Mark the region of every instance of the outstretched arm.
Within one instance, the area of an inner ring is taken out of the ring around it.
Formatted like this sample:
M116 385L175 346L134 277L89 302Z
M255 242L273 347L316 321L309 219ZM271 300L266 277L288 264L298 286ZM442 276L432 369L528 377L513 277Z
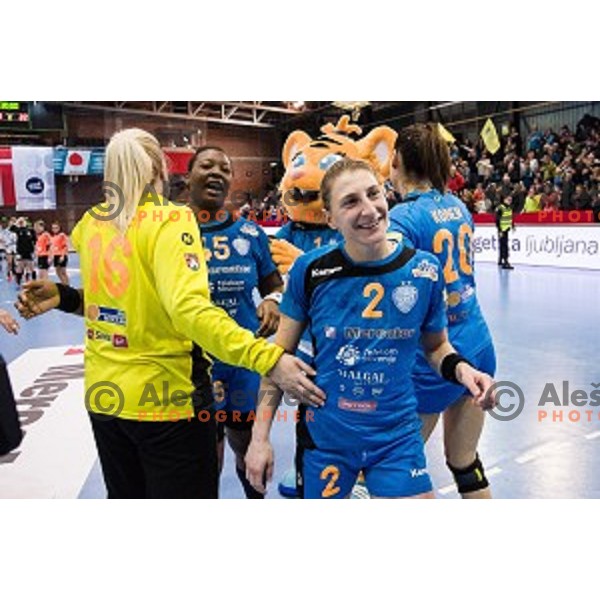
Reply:
M57 284L50 280L36 280L24 284L22 290L19 294L15 307L23 318L28 319L41 315L53 309L57 309L67 312L83 316L84 302L83 290L60 284Z

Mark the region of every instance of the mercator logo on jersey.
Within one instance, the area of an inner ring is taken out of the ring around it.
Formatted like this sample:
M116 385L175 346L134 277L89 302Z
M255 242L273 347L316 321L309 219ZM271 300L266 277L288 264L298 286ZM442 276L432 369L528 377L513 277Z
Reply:
M418 300L418 289L413 285L409 283L405 283L394 289L392 297L393 301L397 309L403 314L408 314L415 306Z
M430 279L435 282L437 282L439 278L438 270L436 265L432 263L427 260L423 260L418 264L416 268L412 270L413 277L420 278L426 278Z
M242 238L237 238L233 240L232 245L236 251L240 256L245 256L249 253L250 249L250 241L246 239Z

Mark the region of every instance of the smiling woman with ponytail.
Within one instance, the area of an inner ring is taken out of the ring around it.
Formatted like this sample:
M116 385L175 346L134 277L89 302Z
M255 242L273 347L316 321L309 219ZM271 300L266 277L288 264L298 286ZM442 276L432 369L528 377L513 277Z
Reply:
M477 368L493 376L496 368L496 358L492 338L477 299L472 250L473 220L465 204L447 190L452 165L448 145L440 135L438 123L410 125L399 132L393 157L391 178L396 190L402 194L403 202L392 209L390 217L392 231L400 233L414 248L430 252L436 256L444 267L443 271L447 298L448 332L451 343L461 355ZM471 391L456 381L444 381L429 365L421 352L412 373L422 424L422 436L427 442L443 413L446 462L455 479L459 492L463 498L491 498L491 491L477 450L486 414L473 403Z
M169 202L162 197L166 169L164 156L156 137L140 129L127 129L114 135L107 147L104 188L119 195L119 204L112 218L107 217L106 206L90 208L72 231L72 242L80 256L83 291L47 281L24 287L16 307L28 319L54 308L84 314L86 320L85 377L85 403L90 417L109 498L213 498L218 496L216 433L207 352L226 363L241 366L281 383L295 397L322 397L322 393L308 378L315 373L308 365L243 328L210 301L207 270L196 219L189 208ZM198 345L192 365L192 341Z

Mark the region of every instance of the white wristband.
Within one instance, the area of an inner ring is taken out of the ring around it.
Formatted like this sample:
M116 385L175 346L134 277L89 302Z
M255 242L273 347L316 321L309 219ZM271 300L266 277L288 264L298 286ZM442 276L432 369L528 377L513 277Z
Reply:
M272 292L263 298L263 301L270 300L271 300L277 303L278 305L281 304L283 298L283 294L280 292Z

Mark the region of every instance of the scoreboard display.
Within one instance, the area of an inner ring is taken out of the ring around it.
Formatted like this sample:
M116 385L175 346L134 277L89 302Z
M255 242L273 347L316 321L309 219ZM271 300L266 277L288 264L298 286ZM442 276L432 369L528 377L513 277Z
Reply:
M0 128L5 129L30 129L31 125L29 111L29 103L25 102L18 102L0 101Z
M62 106L55 104L48 104L40 102L0 101L0 130L28 130L33 131L56 130L64 130L64 122Z

